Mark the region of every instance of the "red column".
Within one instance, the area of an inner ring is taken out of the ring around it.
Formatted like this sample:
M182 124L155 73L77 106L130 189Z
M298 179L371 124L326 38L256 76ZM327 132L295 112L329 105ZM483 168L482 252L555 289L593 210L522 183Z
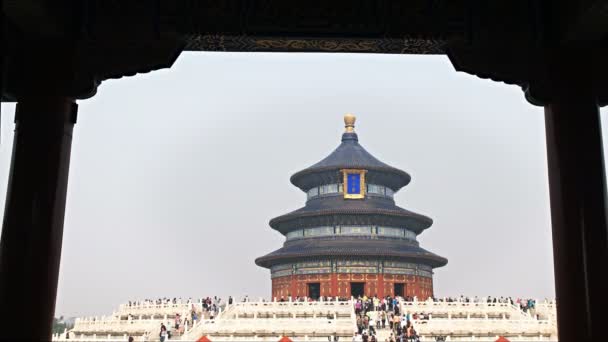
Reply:
M378 276L378 283L377 292L378 298L383 298L384 296L384 275L381 273L379 273Z
M338 286L337 277L337 273L332 273L331 276L331 285L330 296L334 297L338 296Z
M294 298L296 297L297 289L296 275L291 275L290 290L290 295L293 299Z

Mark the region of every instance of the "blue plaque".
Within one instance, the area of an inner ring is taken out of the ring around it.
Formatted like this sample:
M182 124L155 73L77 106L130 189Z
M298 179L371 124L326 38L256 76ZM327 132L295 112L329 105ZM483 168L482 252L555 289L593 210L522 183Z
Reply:
M346 169L341 171L343 174L344 178L343 182L344 196L345 199L364 199L366 190L365 177L366 170L350 169Z
M351 173L347 175L347 193L350 194L360 194L361 190L361 175L358 173L355 174Z

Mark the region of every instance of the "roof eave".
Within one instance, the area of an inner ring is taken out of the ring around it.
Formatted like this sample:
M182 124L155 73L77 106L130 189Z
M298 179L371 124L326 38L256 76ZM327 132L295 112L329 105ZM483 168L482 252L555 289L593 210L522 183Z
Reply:
M273 265L300 260L313 258L326 257L330 258L335 257L343 257L346 255L339 255L328 253L294 253L290 255L273 256L271 253L255 259L255 264L258 266L270 269ZM428 256L412 255L393 253L388 252L382 255L374 254L367 254L363 253L353 257L362 256L368 257L373 256L379 258L388 258L405 259L412 262L424 264L431 266L433 269L445 266L449 263L446 258L434 254Z

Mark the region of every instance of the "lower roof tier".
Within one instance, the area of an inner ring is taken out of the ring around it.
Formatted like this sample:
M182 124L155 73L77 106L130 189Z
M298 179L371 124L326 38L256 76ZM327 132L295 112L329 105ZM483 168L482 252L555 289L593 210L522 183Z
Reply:
M340 239L308 239L291 243L287 243L281 248L271 253L256 259L255 262L258 266L269 268L274 265L308 258L331 257L357 257L396 258L405 261L413 262L427 265L434 268L444 266L448 263L447 259L430 252L420 247L416 244L408 243L393 239L380 240L375 240L351 238L344 238Z

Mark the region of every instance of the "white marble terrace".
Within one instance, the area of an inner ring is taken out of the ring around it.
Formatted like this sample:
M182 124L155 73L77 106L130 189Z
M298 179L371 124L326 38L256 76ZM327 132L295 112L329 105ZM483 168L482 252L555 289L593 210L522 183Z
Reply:
M216 318L209 319L204 316L190 326L186 326L182 336L175 332L170 340L195 341L203 335L214 341L277 341L283 336L288 336L294 341L327 341L329 336L339 335L341 341L350 341L356 328L356 319L352 299L348 301L329 300L310 302L294 302L260 301L235 302L220 309ZM448 341L495 341L500 335L512 341L557 341L556 311L554 302L537 303L534 312L525 312L515 305L508 303L411 301L400 303L401 313L417 314L413 322L421 341L433 341L442 336ZM159 324L163 323L172 331L175 313L187 318L193 308L198 312L202 312L200 304L185 303L179 304L168 303L164 304L143 304L135 306L121 305L111 316L77 319L73 329L63 334L53 336L53 341L66 341L66 333L70 335L68 341L96 341L103 342L126 341L130 335L137 341L158 341ZM390 330L378 330L379 341L384 341Z

